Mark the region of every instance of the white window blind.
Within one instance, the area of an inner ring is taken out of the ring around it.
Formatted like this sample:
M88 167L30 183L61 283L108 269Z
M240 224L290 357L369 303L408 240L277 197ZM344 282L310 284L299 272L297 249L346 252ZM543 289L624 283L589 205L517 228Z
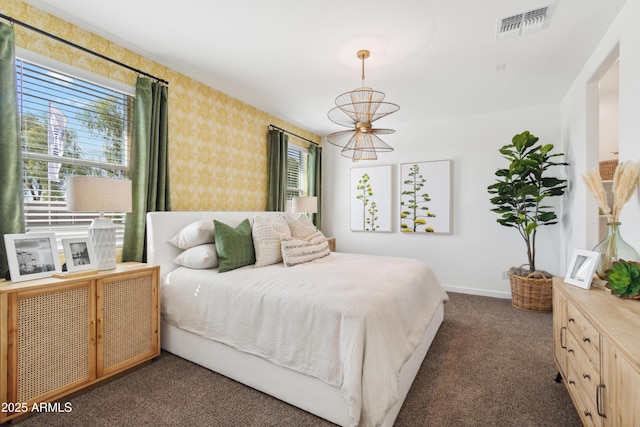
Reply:
M290 144L288 148L287 175L287 201L293 200L293 197L306 195L307 181L307 172L308 150L304 148Z
M87 235L87 228L98 213L73 213L66 210L66 178L75 175L126 177L128 171L133 103L133 96L18 58L16 64L17 90L23 169L23 197L26 232L54 231L58 240L68 237ZM112 219L116 227L118 244L121 244L124 230L124 212L104 213Z

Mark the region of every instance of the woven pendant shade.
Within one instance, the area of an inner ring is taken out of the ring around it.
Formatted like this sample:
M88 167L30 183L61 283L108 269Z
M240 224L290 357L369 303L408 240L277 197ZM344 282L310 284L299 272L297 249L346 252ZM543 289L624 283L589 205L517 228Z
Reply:
M380 118L393 113L399 110L399 106L392 103L384 102L385 94L367 87L363 87L340 95L335 99L336 106L328 112L328 116L331 121L342 126L351 127L356 123L372 123Z
M376 160L378 152L389 152L394 150L377 135L392 134L395 130L373 128L372 123L381 118L398 111L400 107L396 104L384 102L385 94L368 87L363 87L341 94L335 100L336 106L328 112L328 118L333 122L339 125L351 128L347 131L338 131L327 136L327 142L342 148L341 155L350 158L354 161L365 160ZM369 52L361 49L358 53L358 58L362 59L362 79L364 82L364 59L369 56Z

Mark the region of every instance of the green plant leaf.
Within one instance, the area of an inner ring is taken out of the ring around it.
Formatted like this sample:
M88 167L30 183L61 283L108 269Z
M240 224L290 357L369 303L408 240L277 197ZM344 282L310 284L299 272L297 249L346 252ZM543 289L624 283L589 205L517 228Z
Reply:
M624 261L619 261L614 263L613 268L606 273L607 286L611 289L614 294L619 295L624 295L631 282L631 276L629 273L628 264Z
M550 153L554 148L553 144L537 145L538 138L527 130L513 136L511 143L500 147L499 152L507 162L507 167L498 168L495 173L496 181L486 187L490 196L490 201L493 206L491 210L501 216L496 221L503 226L517 228L525 241L531 267L535 267L535 231L542 225L548 225L557 223L557 217L552 206L542 206L543 201L549 197L563 195L567 187L567 180L547 175L550 168L568 164L564 162L551 160L565 155L561 153Z

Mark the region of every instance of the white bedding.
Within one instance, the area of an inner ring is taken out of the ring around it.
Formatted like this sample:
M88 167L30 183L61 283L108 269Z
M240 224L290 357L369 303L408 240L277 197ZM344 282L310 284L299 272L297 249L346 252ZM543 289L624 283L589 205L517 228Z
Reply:
M302 373L316 377L340 389L350 410L352 426L380 425L388 410L397 400L398 373L422 338L438 304L448 299L432 271L423 263L412 259L333 253L327 257L293 267L284 267L282 263L260 268L249 266L223 273L212 270L194 270L181 267L164 275L162 293L162 313L164 321L204 337L224 343L241 351L253 354Z

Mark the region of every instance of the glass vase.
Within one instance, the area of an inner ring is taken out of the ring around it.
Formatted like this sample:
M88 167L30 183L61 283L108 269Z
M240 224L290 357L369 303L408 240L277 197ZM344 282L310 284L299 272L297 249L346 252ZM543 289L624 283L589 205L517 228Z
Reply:
M637 251L624 240L620 233L620 222L612 222L607 224L607 235L592 251L602 253L596 272L597 276L601 279L605 280L606 276L605 272L612 268L614 262L623 259L629 261L635 261L640 262L640 256Z

